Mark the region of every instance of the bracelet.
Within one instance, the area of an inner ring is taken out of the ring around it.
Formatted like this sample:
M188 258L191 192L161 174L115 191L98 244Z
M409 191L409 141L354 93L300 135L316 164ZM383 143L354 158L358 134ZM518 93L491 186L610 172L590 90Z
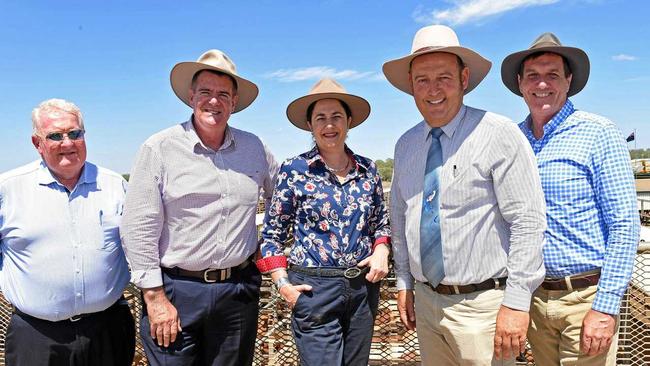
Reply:
M289 277L281 277L275 281L274 280L274 284L276 288L278 291L283 287L287 285L291 285L291 283L288 278Z

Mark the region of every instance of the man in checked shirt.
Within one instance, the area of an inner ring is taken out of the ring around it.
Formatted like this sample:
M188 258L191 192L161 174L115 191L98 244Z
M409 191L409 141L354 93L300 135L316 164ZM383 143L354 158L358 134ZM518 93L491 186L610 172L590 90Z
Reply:
M543 250L547 277L534 294L531 309L531 323L528 334L537 365L615 365L619 306L631 276L639 233L639 219L630 157L622 135L614 123L603 117L576 109L568 98L582 90L589 76L589 61L585 52L577 48L563 46L555 35L546 32L536 39L528 50L514 53L504 59L501 70L503 83L514 93L523 97L531 113L519 126L529 141L536 155L547 207L547 228Z
M130 187L126 198L122 231L125 250L132 268L132 280L142 291L145 306L140 331L149 363L153 365L251 365L257 324L260 273L250 259L257 249L255 217L260 190L264 189L265 197L270 198L278 164L258 137L228 125L231 114L241 111L252 103L258 94L256 85L238 75L234 64L226 54L217 50L210 50L199 57L198 62L183 62L176 65L171 72L172 88L178 97L194 111L189 120L153 135L141 147L132 170Z

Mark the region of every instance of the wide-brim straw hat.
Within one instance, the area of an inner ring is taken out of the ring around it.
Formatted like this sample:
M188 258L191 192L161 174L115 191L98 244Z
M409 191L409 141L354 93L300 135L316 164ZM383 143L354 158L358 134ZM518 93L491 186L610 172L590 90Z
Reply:
M531 45L529 49L511 54L504 59L501 66L501 73L502 81L510 91L517 95L522 96L521 92L519 89L518 74L521 64L527 56L540 52L551 52L563 56L567 61L571 70L572 78L570 86L567 95L571 96L576 94L582 90L588 81L590 70L590 64L588 56L583 50L573 47L562 46L558 38L552 33L542 33Z
M485 77L488 73L491 67L491 62L476 52L468 48L460 46L458 38L456 34L451 28L441 25L434 25L421 28L415 35L412 44L411 53L406 56L386 62L383 66L383 72L390 83L398 89L406 93L413 95L412 85L409 75L412 60L416 57L422 55L435 52L441 52L450 53L458 56L469 69L469 78L468 85L464 92L465 95L475 88Z
M212 49L202 54L196 62L182 62L175 65L170 74L170 79L172 88L176 95L186 104L190 107L190 92L192 79L197 72L204 70L211 70L223 73L232 77L237 84L237 90L238 100L233 113L239 112L249 106L256 98L259 92L258 87L250 81L239 76L234 63L224 52L216 49Z
M318 81L311 89L307 95L296 99L289 104L286 111L288 119L297 127L310 132L307 122L308 122L307 109L311 104L323 99L336 99L346 103L351 112L352 121L349 129L356 127L366 120L370 113L370 105L364 98L354 95L348 93L343 86L333 79L326 78Z

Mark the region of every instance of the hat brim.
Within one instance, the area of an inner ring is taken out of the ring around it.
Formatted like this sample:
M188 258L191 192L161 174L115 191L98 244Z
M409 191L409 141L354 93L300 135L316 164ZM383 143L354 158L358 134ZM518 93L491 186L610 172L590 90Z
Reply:
M472 50L464 47L455 46L427 49L423 51L414 53L404 57L386 62L383 66L383 72L390 83L398 89L408 94L413 95L412 85L409 77L409 73L412 60L417 57L428 53L441 52L457 55L470 70L470 75L467 88L465 89L464 94L471 92L485 77L488 73L491 67L491 62Z
M567 96L573 96L582 90L585 86L588 80L590 71L590 63L587 54L582 50L578 48L561 46L549 46L525 50L511 54L504 59L501 66L501 73L502 81L509 90L519 96L523 96L519 88L518 77L520 66L526 57L534 53L547 52L555 53L564 57L567 61L571 69L572 77L571 84L568 91Z
M223 69L197 62L182 62L175 65L170 74L170 80L172 88L177 97L190 107L190 92L192 79L197 72L205 70L211 70L223 73L232 77L237 83L237 90L238 100L233 113L239 112L249 106L256 98L259 92L258 87L253 83L224 69Z
M365 99L355 95L340 93L330 92L328 93L320 93L307 95L296 99L288 105L286 112L288 118L292 124L303 130L310 131L308 124L307 111L308 107L313 103L319 100L326 99L337 99L347 104L350 109L352 121L349 127L351 129L359 125L367 119L371 110L370 105Z

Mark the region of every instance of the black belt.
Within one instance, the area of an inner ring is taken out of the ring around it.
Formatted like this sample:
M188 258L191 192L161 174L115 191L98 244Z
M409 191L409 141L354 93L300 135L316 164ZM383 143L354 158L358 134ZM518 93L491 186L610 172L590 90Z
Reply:
M355 266L355 267L344 268L330 267L310 267L294 266L290 266L289 269L291 271L308 275L320 277L344 277L348 279L353 279L358 277L369 272L369 267L364 267L360 268Z
M182 269L178 267L168 268L161 267L162 271L168 274L176 276L198 279L206 283L222 282L229 279L240 270L244 269L250 264L250 259L247 259L241 264L237 266L224 269L208 269L195 271Z
M103 310L98 312L81 314L75 315L67 319L59 321L49 321L49 322L53 323L68 322L76 322L80 320L92 317L107 312L114 310L119 306L123 304L128 305L123 295L117 300L117 301L107 308ZM23 312L19 309L14 306L12 311L19 316L36 319L43 321L47 321L49 320L38 318Z
M586 288L598 284L600 276L600 271L593 273L586 273L579 274L572 276L567 276L562 278L554 279L546 279L542 282L541 287L547 290L568 290L572 291L574 290Z
M505 286L508 277L502 277L500 278L492 278L477 284L459 285L448 285L440 284L434 287L428 282L423 283L439 294L447 295L460 294L466 294L479 291L483 291L491 289L498 289Z

